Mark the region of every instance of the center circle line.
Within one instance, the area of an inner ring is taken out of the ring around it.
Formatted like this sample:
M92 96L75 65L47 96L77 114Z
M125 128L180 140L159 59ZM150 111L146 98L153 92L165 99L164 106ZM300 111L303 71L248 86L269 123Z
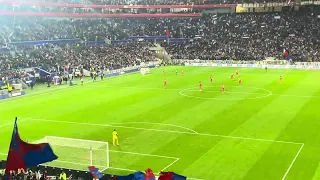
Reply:
M247 88L255 89L260 90L266 91L268 93L266 94L262 93L258 93L242 92L230 92L226 91L225 93L230 94L258 94L263 96L259 96L250 98L235 98L229 99L217 98L211 97L213 98L208 98L195 96L184 94L183 92L187 91L191 92L195 92L200 90L194 90L196 89L195 87L183 89L179 91L179 94L186 97L198 99L217 100L225 100L227 101L248 99L248 100L252 99L256 99L265 98L271 96L273 93L269 90L263 88L244 86ZM222 92L220 91L214 91L211 90L207 91L204 92ZM232 87L240 87L238 86L229 86ZM216 87L218 86L214 86L212 87Z

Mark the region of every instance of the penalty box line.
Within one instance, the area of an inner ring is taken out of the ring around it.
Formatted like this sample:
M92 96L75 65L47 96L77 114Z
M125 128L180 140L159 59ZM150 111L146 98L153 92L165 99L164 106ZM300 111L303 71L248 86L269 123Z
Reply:
M53 120L34 118L23 118L26 122L26 120L46 122L66 123L67 124L86 125L92 126L119 127L129 129L145 130L152 131L168 132L169 133L188 134L193 135L206 136L219 137L224 138L239 139L256 141L273 142L278 143L291 144L300 145L300 148L291 163L284 175L282 179L283 180L285 180L293 165L300 154L304 146L304 143L293 142L287 141L281 141L265 139L261 139L236 136L229 136L213 134L197 133L186 132L178 131L165 130L157 129L139 128L124 126L117 126L109 124L100 124L86 123L67 121L63 121ZM130 171L129 169L116 168L112 168L114 169ZM179 159L172 163L169 167L179 160ZM0 155L5 155L2 153L0 153ZM197 179L195 178L188 178L191 179Z
M271 142L288 144L292 144L301 145L305 143L303 143L286 141L274 140L267 139L255 138L236 136L223 135L215 134L204 133L194 132L179 131L160 129L147 128L133 127L120 125L110 124L89 123L81 122L68 121L58 120L54 120L38 118L22 118L31 121L49 122L58 123L70 124L81 125L93 126L108 127L117 127L126 129L130 129L143 130L150 131L163 132L181 134L193 135L204 136L218 137L225 138L236 139L249 140L256 141ZM127 123L130 124L130 122Z
M123 126L108 124L104 124L84 123L80 122L64 121L52 120L36 118L23 118L25 119L33 121L48 122L63 123L70 124L83 125L96 126L113 127L117 127L129 129L145 130L150 131L155 131L171 133L184 134L193 135L206 136L217 137L235 139L250 140L255 141L270 142L288 144L300 145L300 148L297 153L287 170L284 175L282 179L283 180L285 180L293 165L298 157L304 146L304 143L293 142L287 141L282 141L265 139L255 138L244 137L236 136L219 135L215 134L200 133L188 132L179 131L163 130L159 129L143 128L139 128L133 127ZM174 161L169 167L175 163Z

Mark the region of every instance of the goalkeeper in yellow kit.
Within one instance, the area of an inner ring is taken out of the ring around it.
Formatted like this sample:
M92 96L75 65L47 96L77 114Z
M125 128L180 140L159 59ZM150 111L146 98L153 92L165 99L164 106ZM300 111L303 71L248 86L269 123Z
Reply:
M116 145L119 145L118 140L118 135L115 129L114 130L112 134L113 136L113 144L114 146L116 142Z

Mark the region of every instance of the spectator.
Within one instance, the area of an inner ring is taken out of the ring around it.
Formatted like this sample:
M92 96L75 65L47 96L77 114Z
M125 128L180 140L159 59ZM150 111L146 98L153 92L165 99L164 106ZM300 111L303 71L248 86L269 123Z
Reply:
M66 180L67 179L66 174L64 171L62 171L59 177L60 180Z
M40 170L39 170L35 172L36 179L39 180L40 180L42 176L41 175Z

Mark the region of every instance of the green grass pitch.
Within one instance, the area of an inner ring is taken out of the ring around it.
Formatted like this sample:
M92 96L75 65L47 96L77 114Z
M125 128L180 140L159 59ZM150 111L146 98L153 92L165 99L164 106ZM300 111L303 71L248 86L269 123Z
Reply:
M88 78L83 86L65 86L46 88L40 84L26 96L0 101L0 158L6 159L15 116L20 117L19 130L23 139L39 140L46 136L53 136L110 142L110 169L106 170L107 173L127 174L134 170L144 170L150 167L155 173L162 170L172 171L194 179L217 180L237 180L241 179L260 180L279 180L283 179L313 180L320 179L320 130L320 94L319 71L271 69L267 72L263 69L239 69L239 74L234 80L230 80L231 73L235 73L236 68L190 67L162 67L151 70L152 74L142 77L139 72L92 83ZM56 163L66 167L81 168L88 165L88 158L75 148L58 149L56 154L64 160L72 161L73 157L78 158L74 164ZM112 132L115 128L119 134L120 146L112 146ZM163 69L166 73L167 89L163 87ZM199 81L203 82L204 88L202 92L198 90ZM220 87L224 83L227 93L221 93ZM238 78L243 79L243 86L238 86ZM212 74L215 83L210 83L209 78ZM283 76L283 84L279 82L279 75ZM185 77L180 76L183 69ZM178 75L174 72L178 69Z

